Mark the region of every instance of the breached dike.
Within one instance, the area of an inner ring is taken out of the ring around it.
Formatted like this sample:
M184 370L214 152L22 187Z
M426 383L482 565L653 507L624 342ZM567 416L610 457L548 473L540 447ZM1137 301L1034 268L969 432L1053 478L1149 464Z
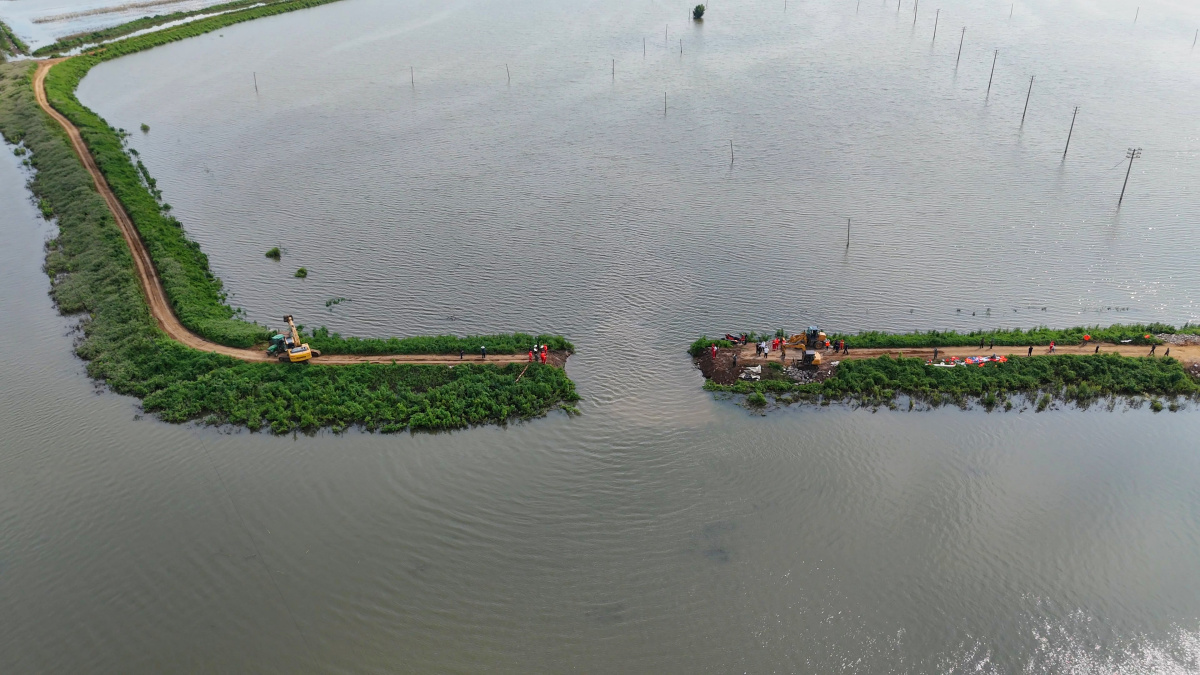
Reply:
M75 99L74 88L91 67L103 61L243 21L322 4L331 0L291 0L215 16L117 42L64 61L0 65L0 128L6 139L30 153L27 163L37 171L31 186L47 217L56 218L60 235L48 245L46 269L52 280L52 293L62 313L84 315L78 354L88 360L88 373L117 392L142 398L145 409L173 422L196 420L283 432L358 427L370 430L449 429L539 416L558 406L571 413L578 397L562 366L574 347L560 336L519 334L462 338L451 336L378 340L346 338L316 330L310 338L325 355L309 364L280 364L265 354L268 328L241 320L224 301L220 281L209 272L207 259L144 183L126 153L122 135ZM528 363L526 352L536 342L553 348L547 364ZM486 359L476 350L488 346Z

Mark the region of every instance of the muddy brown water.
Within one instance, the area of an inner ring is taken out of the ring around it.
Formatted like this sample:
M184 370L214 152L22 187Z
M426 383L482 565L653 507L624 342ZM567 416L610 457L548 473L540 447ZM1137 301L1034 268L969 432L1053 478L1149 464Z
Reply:
M16 157L0 152L0 345L0 672L931 672L1130 673L1195 672L1200 661L1199 411L1106 410L901 412L801 407L759 415L705 393L684 348L695 334L817 325L830 331L1198 320L1199 263L1189 247L1198 210L1199 60L1187 50L1200 17L1190 4L1142 3L1137 25L1118 2L1004 8L988 1L943 3L937 42L930 45L933 11L854 3L712 3L702 26L683 22L684 9L646 3L348 2L226 29L101 66L82 83L80 98L120 128L152 127L132 139L177 214L251 318L293 313L303 323L364 335L515 330L564 332L581 348L568 367L583 397L582 416L433 435L324 434L282 438L139 419L136 401L97 391L71 353L70 321L54 314L40 269L41 242L52 233L28 199ZM1121 212L1114 210L1129 146L1143 146ZM1082 106L1067 163L1059 161L1073 105ZM1028 75L1037 75L1028 118L1019 125ZM984 96L993 48L1001 48L990 98ZM969 25L957 75L953 64L960 26ZM285 249L279 265L262 257L275 244Z

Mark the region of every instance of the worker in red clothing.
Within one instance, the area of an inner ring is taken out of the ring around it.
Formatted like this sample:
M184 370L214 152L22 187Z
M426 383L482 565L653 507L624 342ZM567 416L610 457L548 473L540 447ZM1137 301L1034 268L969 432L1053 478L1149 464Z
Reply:
M711 357L715 360L717 356L718 352L718 347L714 344L712 345L711 346Z
M542 350L540 355L541 363L545 364L547 360L548 352L547 345L543 345Z
M534 352L531 348L528 353L528 359L531 364L534 360Z

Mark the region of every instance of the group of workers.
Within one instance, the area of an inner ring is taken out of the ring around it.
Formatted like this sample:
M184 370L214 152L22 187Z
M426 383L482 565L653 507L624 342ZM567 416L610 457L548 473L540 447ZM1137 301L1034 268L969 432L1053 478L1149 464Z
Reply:
M535 344L532 349L528 351L529 362L533 362L540 357L540 363L544 364L547 362L548 352L548 345L543 344L539 346Z

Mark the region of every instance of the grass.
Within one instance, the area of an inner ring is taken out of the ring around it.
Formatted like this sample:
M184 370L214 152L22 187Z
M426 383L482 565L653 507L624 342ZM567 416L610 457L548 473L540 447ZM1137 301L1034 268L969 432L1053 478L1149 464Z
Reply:
M922 359L884 357L841 362L834 376L822 382L802 384L785 379L766 379L756 382L738 380L734 385L720 385L709 381L704 385L707 390L750 395L772 394L782 402L852 401L864 405L891 405L896 397L905 396L934 405L953 404L964 406L974 402L990 409L1007 403L1010 396L1023 395L1035 401L1038 411L1046 409L1056 398L1086 407L1101 398L1148 398L1169 397L1200 398L1200 384L1173 358L1124 357L1117 354L1044 356L1016 359L1003 363L990 363L982 367L933 368Z
M309 344L322 352L345 354L456 354L462 351L468 354L478 353L481 346L486 346L489 354L514 354L525 353L535 344L547 344L551 350L574 351L574 345L561 336L544 334L535 336L523 333L459 337L451 335L380 339L351 337L347 338L321 327L311 332L307 339Z
M1078 345L1083 343L1085 335L1090 337L1092 343L1104 343L1119 344L1129 339L1129 344L1141 345L1162 344L1155 334L1172 334L1200 329L1186 324L1180 329L1168 324L1153 323L1149 324L1115 324L1107 327L1095 326L1084 326L1060 329L1053 329L1043 326L1027 330L1019 329L995 329L961 333L954 331L935 331L904 333L891 333L872 331L855 334L832 334L827 337L834 342L844 339L849 348L923 348L979 345L981 339L987 344L999 346L1012 346L1047 345L1052 341L1059 345ZM733 344L722 339L711 339L704 335L688 348L691 356L698 356L712 344L722 347L729 347ZM787 336L783 330L746 333L750 342Z
M75 351L87 361L88 374L118 393L140 397L145 410L173 423L197 419L209 424L232 424L279 434L325 428L340 430L353 426L386 432L451 429L539 416L559 405L573 411L578 397L573 384L562 369L532 363L517 382L525 364L502 367L467 363L456 367L370 364L336 367L313 364L245 363L224 356L191 350L167 338L156 325L143 298L130 255L117 226L61 129L37 107L32 88L33 64L0 64L0 131L6 140L28 150L27 162L35 171L29 185L44 214L56 217L59 235L48 243L45 269L50 279L52 295L61 313L80 316L82 335ZM135 203L144 222L138 225L147 241L159 236L152 250L169 254L159 264L160 275L170 271L176 291L184 294L171 300L190 312L191 321L232 321L232 310L219 302L219 282L208 272L207 261L174 220L164 215L119 144L119 135L96 117L84 136L106 153L107 175L122 179L127 197L137 185L145 196ZM207 310L195 310L188 305L198 299L211 304ZM93 115L77 104L73 113ZM266 330L239 321L251 331ZM63 81L56 93L61 100Z

